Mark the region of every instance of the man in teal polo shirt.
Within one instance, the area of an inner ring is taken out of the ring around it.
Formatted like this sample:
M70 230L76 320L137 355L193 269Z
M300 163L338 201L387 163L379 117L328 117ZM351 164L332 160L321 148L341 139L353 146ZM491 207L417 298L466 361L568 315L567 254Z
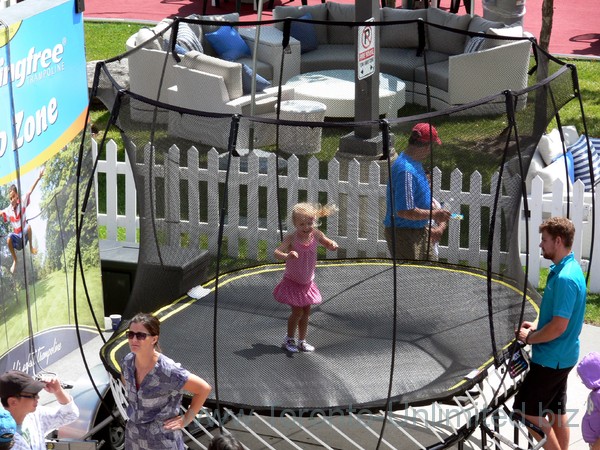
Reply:
M422 163L429 156L433 144L442 144L437 132L433 126L427 123L417 123L412 129L407 148L397 157L392 166L387 188L387 205L386 216L384 220L385 234L389 252L393 258L410 260L435 259L433 245L429 240L430 224L430 219L439 224L449 221L451 212L445 209L432 209L430 182ZM392 221L392 207L395 214Z
M541 241L540 246L544 258L552 261L540 308L538 323L524 321L517 333L517 339L532 346L531 368L514 400L514 409L524 414L525 418L543 430L548 439L543 447L547 450L567 450L569 446L570 431L566 411L566 400L567 380L570 370L577 364L579 355L579 337L583 324L586 301L586 282L580 266L571 250L575 231L574 225L568 218L554 217L540 224Z

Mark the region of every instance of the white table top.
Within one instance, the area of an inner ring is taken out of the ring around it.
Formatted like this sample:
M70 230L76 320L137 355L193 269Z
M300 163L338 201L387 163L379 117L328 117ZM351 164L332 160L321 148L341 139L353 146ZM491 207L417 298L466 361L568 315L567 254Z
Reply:
M324 112L326 109L326 105L320 102L311 100L287 100L281 102L280 109L282 111L296 113L311 113Z
M295 99L316 100L325 104L327 108L326 116L331 117L354 117L355 81L354 70L325 70L304 73L291 78L285 85L294 87L294 95ZM397 110L403 106L405 101L405 83L400 79L392 75L380 73L379 79L380 83L379 89L380 109L380 114L385 114L389 117L397 117Z

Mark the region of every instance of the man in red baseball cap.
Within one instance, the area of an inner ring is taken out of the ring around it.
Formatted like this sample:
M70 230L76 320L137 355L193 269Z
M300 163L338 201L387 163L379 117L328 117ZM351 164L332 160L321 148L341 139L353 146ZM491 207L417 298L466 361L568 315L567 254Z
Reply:
M414 135L414 141L418 143L425 144L429 144L430 141L436 144L441 145L442 143L438 135L438 133L435 127L427 123L417 123L412 130L411 139Z
M385 234L390 254L397 259L418 260L436 260L433 249L433 245L430 241L430 221L434 221L438 224L447 222L450 217L450 211L443 209L432 209L432 198L429 180L422 163L429 155L434 144L440 145L441 141L434 126L428 123L417 123L412 129L406 150L397 157L392 166L387 189L387 207L386 216L384 220Z
M76 420L79 415L79 411L72 398L62 387L58 379L52 377L42 380L35 379L26 373L18 371L8 371L0 376L0 400L3 406L12 416L17 425L17 431L14 435L14 441L13 450L46 450L45 436L51 431ZM39 393L42 389L54 395L59 405L57 409L38 405Z

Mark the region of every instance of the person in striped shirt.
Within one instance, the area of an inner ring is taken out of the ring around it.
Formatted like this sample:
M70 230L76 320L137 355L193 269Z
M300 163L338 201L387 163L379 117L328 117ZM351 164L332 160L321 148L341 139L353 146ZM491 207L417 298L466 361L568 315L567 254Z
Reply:
M15 272L17 261L16 251L23 249L29 242L30 252L35 255L38 251L33 246L31 226L26 222L25 217L26 210L29 205L31 195L44 173L43 166L38 176L31 187L28 193L20 200L18 190L14 184L9 187L9 196L10 205L0 212L0 214L4 222L10 222L14 230L7 236L7 244L13 260L10 270L11 274Z

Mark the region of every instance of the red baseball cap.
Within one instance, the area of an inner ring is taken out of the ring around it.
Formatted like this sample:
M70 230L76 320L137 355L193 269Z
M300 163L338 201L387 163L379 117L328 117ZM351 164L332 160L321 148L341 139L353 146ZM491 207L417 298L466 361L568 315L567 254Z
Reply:
M418 135L417 141L421 143L428 143L432 141L437 144L441 144L442 143L438 135L438 133L435 127L427 123L418 123L413 127L412 132Z

